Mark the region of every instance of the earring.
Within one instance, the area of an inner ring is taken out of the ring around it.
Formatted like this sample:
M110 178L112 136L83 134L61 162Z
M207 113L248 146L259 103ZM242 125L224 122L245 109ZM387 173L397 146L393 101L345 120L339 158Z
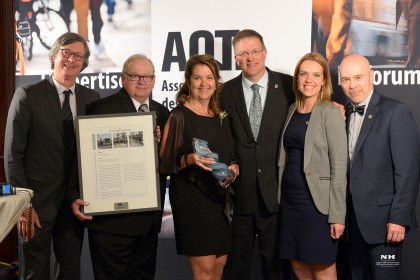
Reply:
M323 86L321 86L320 93L320 98L318 99L322 100L323 96Z

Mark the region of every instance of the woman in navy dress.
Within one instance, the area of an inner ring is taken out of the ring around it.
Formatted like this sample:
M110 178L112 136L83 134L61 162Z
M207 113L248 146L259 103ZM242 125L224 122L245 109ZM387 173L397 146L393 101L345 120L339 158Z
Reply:
M201 157L193 151L193 138L198 138L208 142L208 148L213 152L218 154L218 162L225 163L229 169L235 172L236 177L239 173L239 167L234 162L234 146L229 123L225 113L221 111L219 104L219 95L221 87L219 83L220 76L216 60L211 55L195 55L188 60L185 72L185 82L178 93L176 100L179 105L173 109L165 127L160 153L161 159L160 171L165 174L171 174L171 182L169 193L173 213L176 244L178 254L187 255L191 265L194 279L221 279L222 272L231 248L232 227L230 222L233 214L232 188L222 188L212 174L212 170L207 166L215 163L213 158Z
M279 172L280 192L280 257L291 261L293 270L298 279L337 279L336 269L335 265L338 247L338 240L343 233L346 213L346 196L347 144L345 123L342 112L330 102L332 87L328 66L323 57L316 53L309 53L302 57L295 68L293 88L296 98L296 102L290 106L280 144Z

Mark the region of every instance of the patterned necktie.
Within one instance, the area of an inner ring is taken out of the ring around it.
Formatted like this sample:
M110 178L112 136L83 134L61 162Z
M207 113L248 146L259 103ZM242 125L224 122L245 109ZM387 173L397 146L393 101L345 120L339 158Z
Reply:
M251 88L253 92L253 97L251 101L249 116L250 123L253 135L255 140L257 140L260 126L262 117L262 112L261 97L259 93L259 87L261 87L257 84L252 84Z
M138 112L148 112L149 110L148 109L148 105L147 104L144 104L140 105L140 106L138 110Z
M64 101L62 106L62 110L64 125L66 136L70 144L70 148L72 148L75 143L75 136L72 112L70 106L70 94L72 94L72 90L65 90L63 92L65 96Z

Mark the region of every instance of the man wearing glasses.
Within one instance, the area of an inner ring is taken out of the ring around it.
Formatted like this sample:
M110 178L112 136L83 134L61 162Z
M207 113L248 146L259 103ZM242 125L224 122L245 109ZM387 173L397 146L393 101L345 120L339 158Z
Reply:
M91 220L86 223L89 234L89 243L94 275L96 279L109 280L122 279L154 279L156 263L157 246L162 217L162 211L154 211L90 217L80 212L79 207L87 203L78 198L72 205L74 214L81 220ZM155 111L157 118L157 126L163 129L169 116L169 110L161 104L149 98L155 84L155 70L152 61L144 55L136 54L129 57L124 63L121 78L123 88L117 93L93 103L88 108L88 114L108 114ZM160 180L162 205L165 192L165 176L161 176Z
M85 40L79 35L74 33L65 33L56 40L49 53L49 57L53 74L41 81L20 87L15 91L9 110L5 135L5 170L7 179L13 186L33 189L32 207L28 207L19 219L18 226L20 247L24 249L20 262L20 279L50 279L50 263L51 241L58 264L57 279L80 279L80 259L84 231L82 223L73 216L70 207L70 202L77 197L78 185L76 141L73 124L73 116L85 114L86 106L99 98L99 93L75 83L78 74L88 66L90 52Z
M258 245L261 261L263 279L281 279L281 268L278 256L278 220L277 215L279 208L277 201L278 191L278 168L277 164L280 135L288 110L293 98L292 89L292 77L288 75L269 70L265 64L267 52L262 36L254 30L244 29L235 35L232 42L234 50L236 63L240 66L242 73L235 78L225 83L221 96L221 106L227 111L234 141L235 149L235 157L241 169L241 174L234 183L235 198L233 222L233 242L232 251L229 255L225 269L224 279L230 280L234 279L241 280L250 279L251 262L255 239L258 238Z

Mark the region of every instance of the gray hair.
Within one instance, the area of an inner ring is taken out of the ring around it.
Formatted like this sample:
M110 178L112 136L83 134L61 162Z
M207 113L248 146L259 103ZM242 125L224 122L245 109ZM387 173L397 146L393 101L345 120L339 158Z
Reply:
M82 71L87 67L89 63L90 51L87 43L85 39L80 35L76 33L68 32L63 34L58 38L57 38L49 52L49 59L51 64L51 68L53 71L54 67L54 59L57 54L60 50L61 47L70 44L77 42L82 42L85 50Z
M127 72L127 70L130 66L133 61L140 60L144 60L148 61L151 65L153 70L153 75L155 72L155 68L153 63L146 55L142 54L134 54L127 58L128 59L124 62L122 72Z

